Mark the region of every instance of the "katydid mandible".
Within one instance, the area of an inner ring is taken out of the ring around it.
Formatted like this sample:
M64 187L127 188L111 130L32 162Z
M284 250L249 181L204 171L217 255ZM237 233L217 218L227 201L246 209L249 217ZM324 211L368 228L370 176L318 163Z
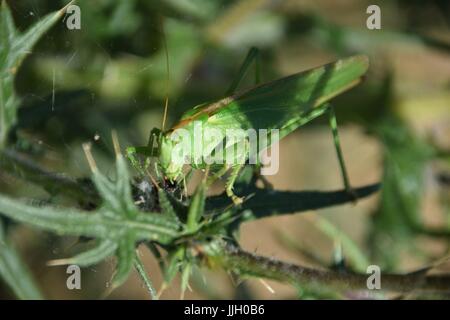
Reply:
M147 146L127 148L127 154L132 163L137 169L141 166L134 155L141 154L148 158L157 157L159 166L165 178L171 181L175 181L182 177L183 164L173 161L172 152L178 143L172 136L176 130L181 128L190 132L194 131L194 123L199 121L204 129L215 129L222 133L226 140L226 129L267 129L279 129L279 135L277 139L281 139L301 126L326 113L329 117L329 123L333 137L344 185L347 191L354 196L349 180L343 158L338 134L336 118L333 108L328 101L358 84L368 69L368 57L361 55L354 56L285 77L266 83L257 85L247 90L236 92L237 87L247 71L252 61L255 59L258 67L258 49L251 49L240 69L237 77L227 92L227 97L211 103L202 104L186 112L181 118L171 129L163 131L156 128L151 131L150 138ZM218 179L230 170L230 175L226 182L225 189L228 196L238 205L243 200L233 193L233 186L243 165L242 162L225 163L213 166L213 176ZM210 165L197 159L192 159L190 166L196 169L205 169ZM214 152L214 146L210 147L203 151L203 155ZM248 152L241 154L236 154L236 157L248 158ZM259 83L259 72L256 66L256 82Z

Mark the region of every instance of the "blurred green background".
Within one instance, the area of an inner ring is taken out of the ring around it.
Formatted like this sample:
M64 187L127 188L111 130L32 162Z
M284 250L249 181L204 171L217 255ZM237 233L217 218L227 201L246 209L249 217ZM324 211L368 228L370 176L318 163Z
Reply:
M81 11L81 30L68 30L63 20L44 36L20 69L16 79L16 89L22 99L18 124L11 138L14 144L32 151L34 160L52 170L77 177L87 176L89 171L81 146L82 142L93 141L95 157L105 172L112 168L111 129L118 131L122 146L144 144L152 127L161 127L165 95L167 91L167 75L164 45L166 40L169 59L169 124L173 124L183 112L195 105L223 97L250 47L260 47L263 80L267 81L357 53L368 54L371 66L364 83L335 100L343 148L352 184L356 186L382 181L383 187L377 195L357 203L300 215L272 218L244 225L241 232L242 246L250 251L309 266L329 266L335 264L335 256L342 253L350 267L364 272L367 264L379 264L385 271L407 272L427 265L449 254L450 222L449 208L450 184L450 5L449 1L281 0L206 1L202 0L78 0ZM280 146L280 172L268 179L279 189L304 190L314 189L333 190L341 187L340 173L326 119L319 119L284 139ZM100 297L112 272L112 263L83 270L83 290L67 290L65 267L46 267L46 261L70 255L75 239L63 239L22 226L15 226L10 234L36 278L46 297L75 299ZM187 298L321 298L312 293L273 282L262 283L255 279L236 284L229 274L205 271L193 284L193 291L187 293ZM8 1L17 26L23 30L44 15L65 5L68 1L42 0ZM0 192L47 201L53 200L39 188L18 179L10 172L0 171ZM149 298L137 275L133 275L124 286L112 293L111 298ZM381 30L368 30L366 9L372 3L381 7ZM157 286L161 282L159 269L150 254L143 250L147 267ZM179 298L179 288L175 286L164 293L163 298ZM0 298L12 298L11 292L0 282ZM450 271L450 265L443 263L436 266L436 272ZM253 84L250 76L243 82L243 88Z

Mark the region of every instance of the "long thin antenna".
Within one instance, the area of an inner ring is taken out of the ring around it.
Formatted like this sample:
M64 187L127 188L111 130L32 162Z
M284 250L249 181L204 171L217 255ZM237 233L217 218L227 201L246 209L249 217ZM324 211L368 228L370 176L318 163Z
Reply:
M170 81L170 76L169 57L168 50L165 32L164 30L164 26L163 19L160 20L161 25L160 27L162 32L163 38L163 43L165 52L166 62L166 93L164 111L162 126L162 131L164 132L167 117L169 102Z

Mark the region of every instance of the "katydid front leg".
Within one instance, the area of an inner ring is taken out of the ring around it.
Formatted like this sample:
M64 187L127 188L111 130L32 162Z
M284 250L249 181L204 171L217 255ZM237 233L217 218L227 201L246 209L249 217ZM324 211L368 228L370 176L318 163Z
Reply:
M240 83L245 76L252 62L255 61L255 84L259 84L261 80L260 81L260 76L259 49L252 47L249 51L240 68L237 75L227 91L225 96L229 96L235 93Z

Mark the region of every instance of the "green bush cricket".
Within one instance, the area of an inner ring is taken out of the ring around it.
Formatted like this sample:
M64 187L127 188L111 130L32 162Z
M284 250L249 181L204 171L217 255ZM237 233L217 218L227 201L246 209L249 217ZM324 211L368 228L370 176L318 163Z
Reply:
M221 139L230 140L227 136L226 129L264 129L269 130L278 128L279 136L269 140L268 146L281 139L301 126L326 113L327 112L344 184L347 191L354 196L347 174L340 145L335 114L333 108L328 101L358 84L368 69L368 57L361 55L353 56L322 66L281 78L277 80L255 86L247 90L236 92L236 88L246 73L252 61L255 60L258 66L258 49L251 49L239 71L238 76L227 92L227 97L212 103L208 103L197 106L183 114L179 122L170 129L166 131L155 128L151 132L148 145L141 147L131 147L127 149L127 154L132 163L136 168L140 167L135 155L142 154L149 158L157 156L159 166L165 178L172 182L182 177L183 164L173 160L173 152L179 142L173 135L179 128L193 135L194 123L201 122L203 130L213 129L222 133ZM214 178L222 177L229 169L231 171L225 187L226 192L236 205L243 201L233 193L233 186L239 173L249 156L248 150L244 148L242 152L233 153L234 160L238 158L245 161L228 161L211 166L205 160L193 159L190 163L191 167L198 169L210 168ZM204 147L201 151L203 156L211 155L215 150L215 142ZM235 140L231 143L225 142L225 153L234 147ZM256 66L256 82L259 83L259 72Z

